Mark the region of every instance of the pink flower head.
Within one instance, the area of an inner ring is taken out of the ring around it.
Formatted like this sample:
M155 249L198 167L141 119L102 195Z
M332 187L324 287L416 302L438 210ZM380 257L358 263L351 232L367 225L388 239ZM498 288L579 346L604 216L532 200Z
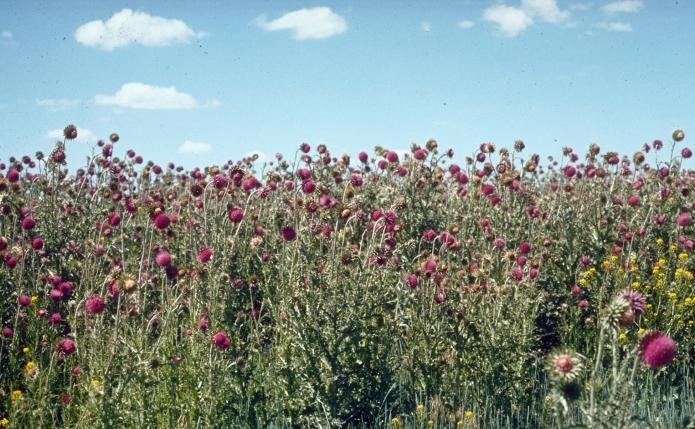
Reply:
M236 208L231 209L228 214L228 218L234 223L238 224L242 221L244 217L244 213L242 209L238 207L234 207Z
M204 247L200 249L198 256L199 261L202 263L206 263L210 261L213 255L213 250L210 248Z
M218 348L223 349L227 349L229 348L231 344L230 340L227 335L223 332L222 331L218 331L212 335L212 341Z
M283 240L287 241L291 241L295 239L296 237L296 232L294 228L290 226L285 226L287 227L282 228L281 233Z
M306 194L310 194L314 192L316 188L316 184L311 180L308 180L303 183L302 187L302 191Z
M418 282L418 277L416 274L412 273L406 276L406 280L410 288L414 289L417 288L419 281Z
M9 338L13 336L14 332L13 328L8 326L4 326L6 327L3 327L2 332L3 337Z
M358 157L361 162L366 164L368 161L368 154L365 152L360 152L358 156Z
M668 335L658 331L651 331L641 337L639 344L639 349L640 357L644 364L653 369L656 369L668 365L674 359L676 351L676 342Z
M646 306L646 301L644 297L640 292L628 289L626 289L620 292L619 297L625 300L629 304L630 308L637 317L645 310Z
M682 213L680 213L677 217L676 221L677 225L681 227L685 227L690 225L692 221L692 218L690 214L686 212Z
M102 313L105 307L105 300L100 296L96 295L92 295L85 300L85 309L87 313L94 315Z
M76 348L74 341L68 338L64 338L58 341L58 349L59 351L65 353L63 354L69 355L75 352Z
M43 249L44 245L44 241L42 237L38 236L39 237L34 237L31 242L31 245L33 249L38 251L39 250Z
M390 150L392 151L388 151L385 156L388 162L393 163L397 163L399 160L398 154L394 151Z
M28 295L24 294L21 294L18 298L18 302L20 306L25 307L29 306L31 303L31 299Z
M162 267L170 265L172 260L170 253L165 251L160 251L156 256L155 260L156 260L157 265L161 266Z
M168 215L161 213L160 214L156 216L154 220L154 224L157 229L163 229L167 228L170 224L171 221Z
M209 319L205 316L204 316L200 318L198 322L198 328L202 331L206 331L209 327Z
M27 216L22 220L21 225L22 229L25 230L31 230L36 226L36 222L31 216Z

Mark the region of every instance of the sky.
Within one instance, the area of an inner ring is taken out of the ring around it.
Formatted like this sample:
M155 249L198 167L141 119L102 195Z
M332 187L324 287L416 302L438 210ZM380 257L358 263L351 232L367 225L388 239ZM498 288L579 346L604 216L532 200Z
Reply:
M676 127L695 134L695 0L643 0L597 1L551 0L325 1L60 1L2 0L0 10L0 160L51 149L66 124L77 124L80 137L67 145L68 159L84 159L98 141L117 131L121 137L114 154L122 156L128 148L159 163L173 162L187 167L219 164L259 151L269 160L276 153L292 154L302 142L327 145L334 155L382 147L401 150L434 137L443 148L453 148L460 160L486 141L501 147L512 147L515 140L523 139L529 151L559 156L564 145L584 153L590 143L629 154L655 139L668 140Z

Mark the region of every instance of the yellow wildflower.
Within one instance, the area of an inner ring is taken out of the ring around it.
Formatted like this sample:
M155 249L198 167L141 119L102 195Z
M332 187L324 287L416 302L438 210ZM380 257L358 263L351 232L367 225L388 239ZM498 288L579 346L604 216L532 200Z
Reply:
M11 400L15 401L19 400L23 398L23 394L22 391L17 389L18 390L13 390L11 393Z
M28 361L25 365L24 371L26 376L29 377L34 377L38 372L38 368L36 364L32 361Z
M9 425L9 420L6 418L2 418L4 419L0 419L0 427L8 427Z
M679 261L684 262L688 259L688 254L686 253L680 253L678 256Z
M664 243L664 240L660 238L656 240L656 243L658 247L663 247Z
M28 347L24 347L22 350L23 353L26 354L30 353L31 349Z
M34 296L31 297L31 300L32 304L36 303L38 301L38 297L34 295Z
M468 418L473 418L474 416L474 415L473 411L469 410L465 412L465 417Z

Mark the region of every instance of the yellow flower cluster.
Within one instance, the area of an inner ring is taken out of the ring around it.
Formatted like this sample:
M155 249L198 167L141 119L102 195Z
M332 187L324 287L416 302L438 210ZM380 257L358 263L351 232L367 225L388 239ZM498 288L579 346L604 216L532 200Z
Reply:
M596 270L594 267L590 267L585 271L580 274L580 278L577 283L581 286L586 286L589 282L590 280L596 276Z

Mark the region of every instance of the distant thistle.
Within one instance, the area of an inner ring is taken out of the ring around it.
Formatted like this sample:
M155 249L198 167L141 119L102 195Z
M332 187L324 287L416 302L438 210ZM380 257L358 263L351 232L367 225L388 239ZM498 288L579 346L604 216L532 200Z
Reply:
M673 132L672 137L674 141L679 142L683 140L684 138L684 131L680 129L678 129Z

